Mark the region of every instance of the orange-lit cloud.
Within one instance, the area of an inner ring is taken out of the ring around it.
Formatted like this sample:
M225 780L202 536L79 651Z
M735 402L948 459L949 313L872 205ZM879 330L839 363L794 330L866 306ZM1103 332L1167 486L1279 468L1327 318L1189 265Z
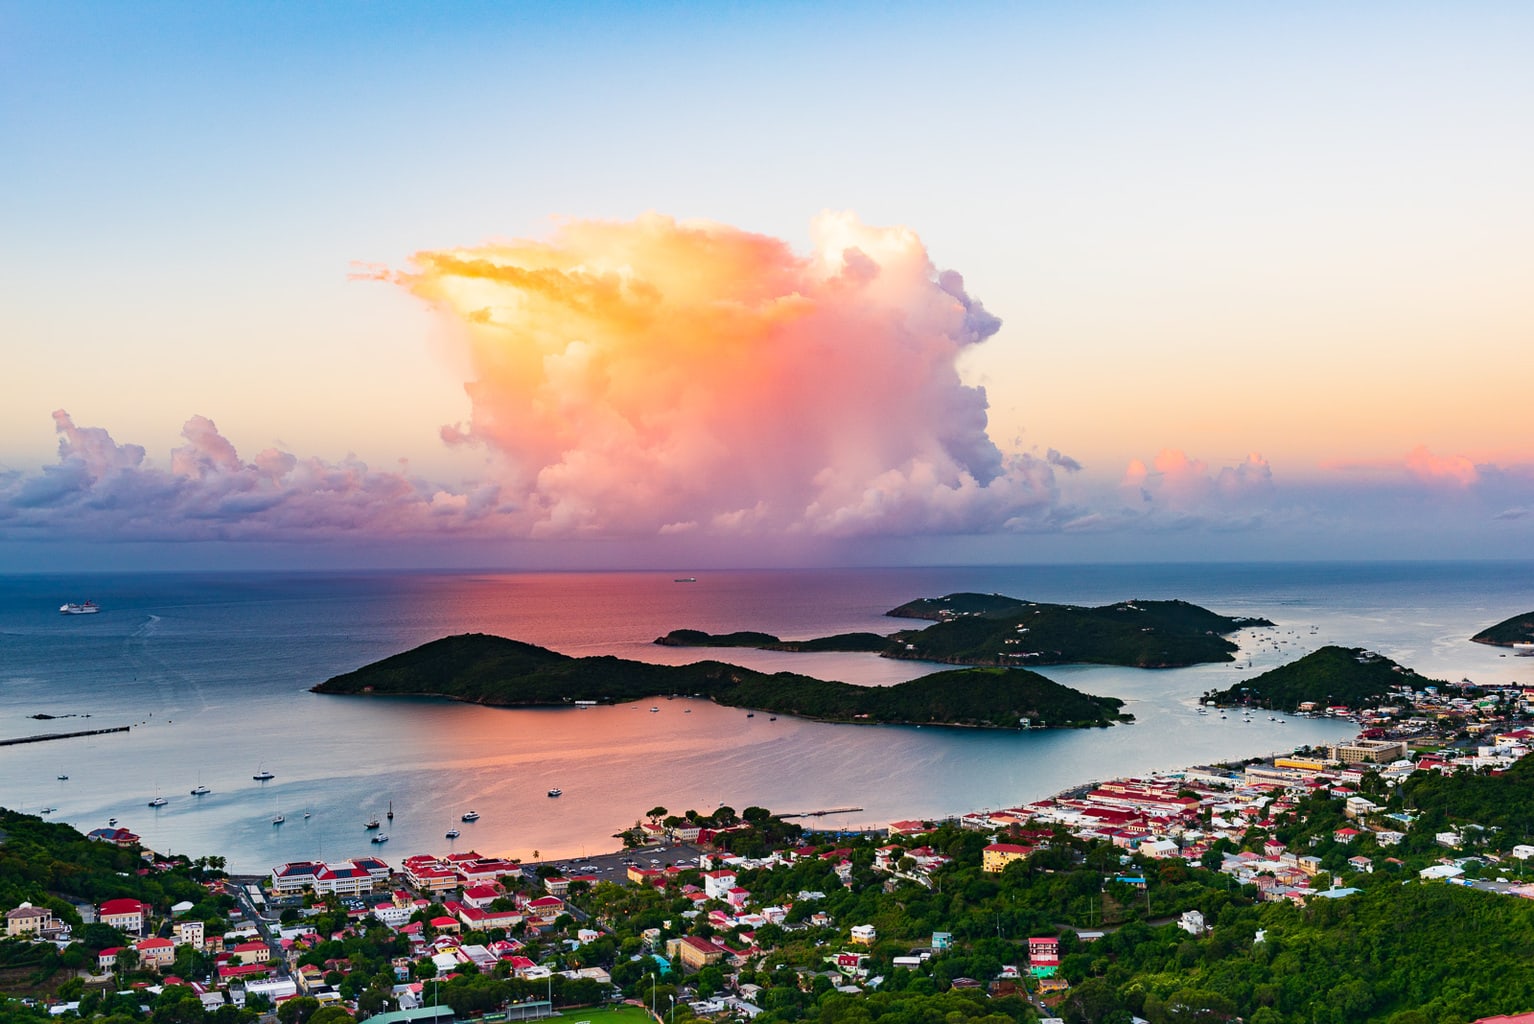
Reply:
M1186 509L1217 503L1227 503L1267 496L1272 491L1272 469L1262 454L1250 453L1242 462L1211 472L1206 461L1191 457L1179 449L1167 448L1157 454L1150 465L1139 459L1132 459L1125 470L1122 486L1138 491L1144 502L1156 502L1168 507Z
M506 456L508 493L519 496L518 518L532 536L797 533L828 536L922 532L969 532L1019 526L1046 514L1055 501L1054 467L1077 468L1070 458L1004 457L988 436L985 391L962 383L955 365L961 352L995 334L1000 322L966 293L958 273L935 271L919 238L907 228L870 228L849 214L824 214L813 223L813 252L801 256L783 241L718 224L678 222L652 213L632 222L569 221L546 242L522 241L416 254L413 269L395 279L452 317L466 342L475 378L465 386L473 406L469 423L443 428L449 443L482 443Z
M1479 481L1480 473L1474 463L1464 455L1436 456L1424 445L1419 445L1408 453L1405 460L1406 468L1419 479L1436 482L1441 482L1463 487L1471 486Z

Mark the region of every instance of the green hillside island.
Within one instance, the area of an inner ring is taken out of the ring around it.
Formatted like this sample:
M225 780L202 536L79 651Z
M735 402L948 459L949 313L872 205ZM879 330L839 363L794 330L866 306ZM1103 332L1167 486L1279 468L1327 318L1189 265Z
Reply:
M1237 646L1225 636L1245 627L1273 625L1266 619L1224 616L1184 601L1128 601L1096 608L1025 601L1000 595L963 593L909 602L888 612L888 616L934 620L933 625L884 637L869 633L854 633L803 641L785 641L768 633L744 632L716 635L690 629L676 630L654 641L667 646L742 647L792 651L872 651L886 657L966 665L1023 666L1087 663L1149 668L1178 667L1201 663L1231 661Z
M653 665L606 656L575 658L515 640L484 634L466 634L443 638L330 679L312 688L315 693L442 697L497 707L570 706L577 702L615 703L669 695L700 695L720 704L831 722L939 725L996 728L1038 727L1049 728L1095 727L1130 720L1119 699L1088 695L1023 669L978 669L943 672L888 687L864 687L788 673L767 674L710 660L683 666Z
M1430 685L1440 685L1441 681L1426 678L1388 658L1363 649L1328 645L1295 661L1271 670L1224 690L1207 692L1203 699L1223 706L1249 705L1293 712L1303 703L1322 705L1340 705L1354 708L1377 704L1393 690L1406 686L1417 689Z
M1507 619L1480 632L1471 638L1473 642L1491 645L1510 646L1515 644L1534 643L1534 610Z

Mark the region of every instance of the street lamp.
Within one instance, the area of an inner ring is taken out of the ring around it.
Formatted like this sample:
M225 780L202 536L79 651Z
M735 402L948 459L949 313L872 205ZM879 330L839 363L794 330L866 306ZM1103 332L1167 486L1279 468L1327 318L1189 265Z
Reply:
M651 1003L652 1019L656 1016L655 1006L656 996L656 973L652 971L651 973L652 987L652 999Z
M668 999L670 1000L670 1024L674 1024L675 996L673 995L668 995Z

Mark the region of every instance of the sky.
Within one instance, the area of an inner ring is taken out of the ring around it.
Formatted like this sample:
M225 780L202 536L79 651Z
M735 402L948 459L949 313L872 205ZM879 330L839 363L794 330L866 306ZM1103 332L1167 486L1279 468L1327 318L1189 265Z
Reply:
M0 0L0 570L303 567L671 568L768 565L1529 557L1534 548L1534 249L1532 9L1522 4L839 4L30 3Z

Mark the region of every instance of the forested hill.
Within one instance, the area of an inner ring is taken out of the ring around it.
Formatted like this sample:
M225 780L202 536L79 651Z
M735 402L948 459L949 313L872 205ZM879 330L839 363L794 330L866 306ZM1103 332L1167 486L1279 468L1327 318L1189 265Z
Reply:
M1515 643L1534 642L1534 611L1529 611L1509 618L1478 633L1470 639L1474 642L1493 645L1510 646Z
M509 639L480 633L445 637L313 686L316 693L435 696L495 706L568 706L578 702L614 703L670 695L710 697L715 703L828 721L1017 728L1023 718L1032 727L1081 727L1105 725L1128 718L1120 714L1122 700L1085 694L1023 669L979 669L944 672L888 687L863 687L788 673L767 674L710 660L682 666L653 665L610 657L575 658Z
M1267 619L1225 616L1184 601L1128 601L1096 608L1025 601L1000 595L960 593L909 602L887 612L888 616L934 620L934 625L881 638L875 634L859 633L799 641L785 641L768 633L748 632L715 635L689 629L675 630L655 642L669 646L742 647L797 651L874 651L888 657L966 665L1024 666L1083 663L1159 668L1232 660L1237 647L1226 635L1244 628L1272 626Z
M1204 698L1222 705L1246 704L1293 712L1301 703L1312 702L1321 705L1336 704L1355 708L1377 702L1394 689L1404 686L1416 688L1437 683L1385 657L1362 649L1328 645L1290 663L1261 674L1224 690L1207 692Z

